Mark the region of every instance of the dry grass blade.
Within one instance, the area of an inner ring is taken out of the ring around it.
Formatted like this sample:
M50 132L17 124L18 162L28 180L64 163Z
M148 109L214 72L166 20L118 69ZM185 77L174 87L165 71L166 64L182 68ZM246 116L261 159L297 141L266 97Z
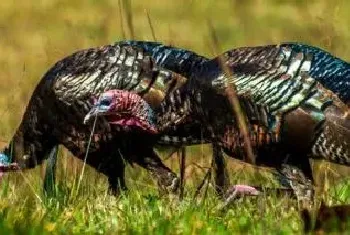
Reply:
M19 171L19 172L22 177L24 181L29 187L36 199L37 198L40 202L41 203L43 203L43 201L40 196L41 195L37 194L32 184L24 174L22 171Z
M134 39L134 32L133 21L131 5L131 1L129 0L123 0L123 6L126 17L127 24L129 31L131 40L132 39Z
M254 155L252 150L251 143L247 126L245 119L245 117L241 109L233 84L226 84L225 94L229 100L230 103L235 115L236 115L240 131L242 133L245 144L246 153L246 157L245 161L251 164L255 164L255 155ZM214 48L216 54L219 54L221 52L216 34L214 29L210 21L208 21L208 25L212 40ZM225 62L225 59L221 56L219 56L220 63L224 72L225 73L227 77L232 77L232 73L230 69L228 67Z
M193 201L195 201L204 185L206 181L210 178L211 174L211 170L213 169L209 168L207 172L203 178L199 186L197 187L193 197Z
M168 154L164 159L163 157L163 161L165 161L171 158L175 153L179 151L179 147L174 147L174 149L169 153L171 154Z
M123 25L123 16L122 5L121 0L118 0L119 15L120 17L120 24L122 36L123 41L125 38L126 40L126 36L125 31Z
M155 34L155 32L151 21L150 16L147 9L145 9L146 17L147 15L148 22L152 35L153 40L156 41L157 41Z
M93 125L89 139L86 152L83 163L83 165L79 178L76 190L76 194L74 195L78 195L79 189L84 175L86 164L87 159L91 143L92 138L95 131L96 124L97 120L97 116L96 114Z
M186 149L183 145L183 147L181 147L181 151L182 152L178 151L178 155L180 160L180 188L179 199L182 200L183 200L184 193L185 181L185 176L186 158Z
M212 169L210 169L210 171L208 173L207 181L208 183L206 185L203 197L202 198L201 204L203 204L206 199L208 195L208 191L210 182L210 180L212 173Z

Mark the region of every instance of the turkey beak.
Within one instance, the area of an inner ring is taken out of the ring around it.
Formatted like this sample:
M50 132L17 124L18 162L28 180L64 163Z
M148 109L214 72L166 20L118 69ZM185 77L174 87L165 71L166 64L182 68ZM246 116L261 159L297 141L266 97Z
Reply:
M84 123L85 125L91 120L93 116L97 116L98 112L98 109L95 107L94 106L84 118Z
M84 124L86 124L91 121L94 117L107 115L109 111L109 108L107 108L99 106L94 106L89 112L84 118Z

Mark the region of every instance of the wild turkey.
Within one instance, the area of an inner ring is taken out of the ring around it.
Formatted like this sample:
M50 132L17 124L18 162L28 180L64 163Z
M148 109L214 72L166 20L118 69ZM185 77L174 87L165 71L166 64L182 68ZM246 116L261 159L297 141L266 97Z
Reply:
M203 64L193 72L197 77L197 81L211 89L216 90L215 94L222 94L226 87L232 84L236 87L237 94L249 125L251 140L256 157L256 163L279 168L284 177L300 198L307 193L312 186L312 174L309 162L309 157L326 159L332 162L345 165L350 165L350 119L348 106L336 97L336 92L346 102L349 96L349 89L344 89L343 85L348 88L350 83L348 76L350 69L348 64L316 48L298 44L284 44L255 47L238 48L224 53L221 58L216 58ZM225 150L232 156L243 159L244 155L242 148L243 142L235 124L231 129L221 123L231 122L233 117L223 120L225 116L217 116L216 101L212 102L211 108L207 115L217 136L221 141ZM212 101L204 92L201 99L203 103ZM227 66L232 75L228 76L222 69ZM333 88L335 92L325 89L326 85ZM329 65L333 65L336 72L330 69ZM220 62L224 60L224 65ZM341 73L345 77L340 77ZM324 87L321 83L326 83ZM313 57L314 52L317 56Z
M5 159L10 155L10 162L16 162L22 170L34 167L39 164L50 154L53 160L57 154L57 145L62 144L74 155L83 160L87 154L86 162L108 177L110 189L115 192L126 187L124 179L124 168L123 157L130 162L135 162L148 170L155 175L158 180L159 184L171 190L175 190L179 181L175 174L163 164L148 142L153 140L144 139L143 133L137 132L130 133L111 129L107 122L97 122L94 134L91 139L91 143L87 149L90 134L92 130L92 126L83 124L84 117L91 108L91 96L97 96L105 90L116 89L131 90L141 96L151 105L156 105L163 100L165 95L183 84L187 79L172 72L156 66L151 57L144 54L142 50L128 46L109 45L78 51L58 62L45 74L35 89L24 114L23 118L8 147L3 150L1 157Z

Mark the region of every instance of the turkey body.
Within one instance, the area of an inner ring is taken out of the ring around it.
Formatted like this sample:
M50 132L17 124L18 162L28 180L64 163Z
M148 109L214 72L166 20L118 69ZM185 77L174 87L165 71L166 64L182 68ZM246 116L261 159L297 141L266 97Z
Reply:
M215 89L217 94L223 93L227 86L235 86L248 126L257 164L272 166L280 170L284 178L300 197L305 194L310 195L310 189L313 185L312 174L308 158L316 158L325 159L331 162L350 166L350 122L348 106L344 102L348 101L348 90L343 88L349 85L348 71L350 67L347 63L328 54L314 56L316 48L304 47L297 45L283 44L255 47L236 48L222 54L224 65L221 58L216 58L203 64L194 74L211 89ZM231 122L234 117L224 120L224 116L211 115L219 121L212 121L213 128L219 138L225 137L222 142L226 152L237 158L244 159L244 153L242 149L243 141L236 124L228 134L226 126L221 124ZM330 69L329 64L333 65L338 74L343 74L343 77L333 76L334 71ZM223 72L222 66L226 66L231 73L231 77ZM217 113L214 105L212 113Z
M160 104L164 97L174 89L182 86L186 79L170 71L159 68L153 63L152 58L144 54L141 50L127 46L106 45L101 47L88 49L77 52L56 63L43 77L35 89L24 114L22 121L14 135L8 148L4 149L4 153L8 155L12 154L12 161L18 162L23 169L34 167L42 162L51 151L51 158L56 158L58 144L62 144L75 156L83 160L87 155L86 162L108 177L110 187L115 193L121 188L125 188L124 175L124 161L135 162L148 170L155 175L159 183L171 190L175 190L178 182L176 175L163 164L152 148L154 139L145 138L144 133L135 131L127 132L120 130L114 130L105 120L98 120L93 132L93 126L83 124L84 118L92 106L93 96L97 97L101 93L107 90L113 89L130 90L138 94L154 107Z
M220 89L225 80L235 85L242 106L249 123L265 127L270 136L264 136L265 140L258 140L257 134L252 131L256 146L265 146L269 143L279 142L284 144L284 149L288 149L287 152L307 152L313 157L320 157L339 164L349 165L350 144L348 107L343 102L347 102L348 90L344 89L342 85L349 86L348 70L344 71L337 71L343 73L345 77L332 77L333 71L324 66L318 70L314 68L322 65L320 61L315 59L313 52L308 50L302 51L298 46L296 50L293 45L283 44L279 46L275 45L234 49L223 54L227 65L233 73L231 80L221 73L220 65L217 59L212 60L210 65L203 66L210 68L210 73L203 71L198 72L198 76L210 80L215 77L210 83ZM339 63L346 64L333 56L333 60L327 58L322 62L332 64L336 70ZM314 78L311 71L318 71L323 77ZM325 88L324 82L327 81L328 87L333 86L334 91ZM339 149L335 152L326 150L329 147ZM342 102L335 93L344 98ZM272 133L276 134L275 138Z

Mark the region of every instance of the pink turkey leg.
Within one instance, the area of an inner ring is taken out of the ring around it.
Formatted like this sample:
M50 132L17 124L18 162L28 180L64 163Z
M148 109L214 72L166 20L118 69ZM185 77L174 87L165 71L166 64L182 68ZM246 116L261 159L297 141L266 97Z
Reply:
M227 190L225 198L226 198L224 203L221 207L221 210L226 208L231 202L238 198L240 198L244 196L257 196L261 193L256 188L246 185L235 185L233 186Z

